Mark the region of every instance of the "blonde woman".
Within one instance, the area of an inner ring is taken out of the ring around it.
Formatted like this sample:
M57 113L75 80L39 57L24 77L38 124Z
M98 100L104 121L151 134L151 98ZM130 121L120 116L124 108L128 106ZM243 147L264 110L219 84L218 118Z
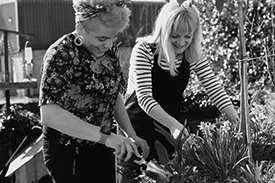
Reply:
M133 49L130 60L129 77L128 82L127 95L131 95L134 91L136 93L138 104L146 113L150 117L148 121L135 120L134 114L131 120L137 134L141 137L146 140L150 147L150 152L147 159L148 161L154 159L159 160L158 153L155 147L156 141L162 143L171 156L173 152L173 148L162 135L155 131L154 121L161 125L176 138L180 131L184 128L180 121L179 114L183 93L189 80L190 73L193 72L197 75L201 83L204 87L213 103L227 116L229 120L235 123L238 119L237 114L229 98L214 75L206 58L203 54L201 46L202 35L199 12L195 5L188 1L180 2L174 1L164 4L157 17L153 33L149 36L138 39L136 44ZM118 164L121 170L120 182L130 183L140 172L140 167L131 162L126 162L120 161Z
M140 156L137 148L140 147L144 158L148 155L149 149L146 141L138 137L133 129L125 109L124 103L120 91L123 86L123 77L119 61L116 55L114 42L116 41L118 34L122 32L128 25L131 12L127 6L129 0L73 0L73 6L75 13L75 29L72 33L66 34L49 47L45 55L43 63L39 102L44 135L43 142L43 151L45 163L50 175L55 183L101 182L108 183L115 183L115 159L114 154L126 162L133 154ZM126 137L113 133L112 128L114 118L127 135Z

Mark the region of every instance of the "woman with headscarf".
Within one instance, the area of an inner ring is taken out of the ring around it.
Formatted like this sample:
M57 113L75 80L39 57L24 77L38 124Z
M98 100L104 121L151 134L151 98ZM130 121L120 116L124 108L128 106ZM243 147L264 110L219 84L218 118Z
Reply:
M73 6L75 13L75 29L73 32L63 36L49 47L44 57L42 71L42 75L40 87L39 103L41 114L41 122L43 125L43 152L45 163L50 175L55 183L98 182L110 183L115 182L115 163L114 150L117 157L126 161L131 158L132 155L141 156L136 148L141 147L143 157L147 157L149 150L146 141L138 137L133 129L125 109L123 99L120 93L123 87L123 76L118 58L116 55L116 48L114 44L118 36L128 25L131 12L128 7L128 0L73 0ZM117 134L112 131L114 118L126 134L126 137Z
M173 0L164 4L156 19L155 26L151 35L138 39L136 44L133 49L131 55L128 82L126 96L132 96L136 95L138 104L145 112L149 117L147 121L135 120L131 120L137 134L141 137L146 140L150 148L150 152L147 158L147 161L154 159L158 161L160 160L159 154L161 154L155 147L159 143L163 145L171 158L174 151L173 146L166 140L164 136L155 130L155 123L164 128L175 138L179 135L179 132L185 128L180 119L180 109L184 90L188 83L191 72L194 72L205 89L211 100L218 108L232 123L238 123L238 117L233 105L229 98L212 71L208 61L203 53L201 46L202 35L199 11L193 3L189 0ZM131 183L141 173L138 165L131 161L125 162L119 160L118 165L121 174L119 177L121 183ZM131 119L136 117L133 112Z

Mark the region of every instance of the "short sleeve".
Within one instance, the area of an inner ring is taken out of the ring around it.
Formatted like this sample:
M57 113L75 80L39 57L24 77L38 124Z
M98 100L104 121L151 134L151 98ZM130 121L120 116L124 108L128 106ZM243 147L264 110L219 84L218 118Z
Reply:
M71 81L72 69L73 69L70 63L71 59L69 53L64 50L59 50L56 48L50 48L46 53L43 60L43 63L41 71L42 76L41 77L39 102L39 106L52 103L57 104L61 106L65 106L64 100L66 97L65 93L66 93L71 86L70 85Z

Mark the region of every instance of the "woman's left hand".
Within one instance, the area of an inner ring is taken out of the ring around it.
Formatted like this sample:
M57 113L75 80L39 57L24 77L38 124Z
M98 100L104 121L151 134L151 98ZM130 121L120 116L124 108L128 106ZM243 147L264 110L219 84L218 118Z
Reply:
M135 135L135 136L130 137L130 139L132 139L137 146L140 147L141 151L142 149L142 158L145 159L146 159L148 155L150 150L149 151L149 147L146 141L143 139Z

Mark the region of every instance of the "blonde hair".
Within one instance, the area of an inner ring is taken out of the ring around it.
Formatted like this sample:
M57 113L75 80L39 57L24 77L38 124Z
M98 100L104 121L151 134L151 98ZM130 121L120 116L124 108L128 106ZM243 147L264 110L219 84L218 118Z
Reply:
M200 22L200 17L199 12L195 5L186 6L180 5L176 2L171 2L165 4L158 15L156 20L154 29L152 35L142 38L137 39L146 41L150 43L157 43L157 48L155 52L159 54L158 61L159 64L162 56L163 56L169 66L171 76L177 75L177 69L176 71L175 60L176 56L172 45L170 36L172 31L180 32L185 33L189 33L193 31L193 38L191 43L185 51L185 57L189 63L193 63L198 61L201 57L201 46L202 34Z
M126 6L121 7L117 6L117 3L122 2L126 2L129 0L73 0L73 4L76 5L84 4L92 7L96 7L98 5L102 5L106 7L106 12L99 13L99 14L89 19L84 21L78 22L75 24L81 23L85 29L85 30L90 31L98 30L96 29L101 25L105 26L107 28L111 28L121 32L125 29L126 29L129 24L130 20L131 10Z

